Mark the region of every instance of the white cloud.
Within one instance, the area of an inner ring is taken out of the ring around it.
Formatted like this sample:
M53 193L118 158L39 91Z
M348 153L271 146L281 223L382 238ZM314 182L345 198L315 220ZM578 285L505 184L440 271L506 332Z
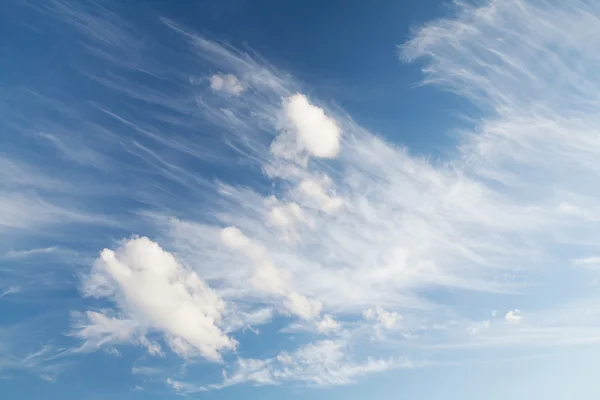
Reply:
M251 359L239 359L232 369L231 373L225 373L222 383L202 386L181 382L170 381L171 385L178 391L184 393L190 393L222 388L243 383L251 383L255 385L278 384L286 382L299 382L317 387L344 385L354 382L359 377L374 373L396 368L411 368L415 365L405 359L367 359L361 362L356 361L346 354L348 349L345 341L335 340L321 340L307 345L293 352L282 352L275 357L263 360Z
M521 311L517 309L509 311L505 314L505 319L506 323L511 324L518 324L522 321Z
M579 267L593 269L599 269L600 267L600 256L591 256L589 257L579 258L572 261L574 265L575 265Z
M341 130L336 121L330 117L326 115L323 109L312 104L308 100L305 95L298 93L284 99L283 104L283 112L286 128L292 131L283 134L272 144L272 150L276 155L290 158L290 152L293 152L294 147L299 151L306 151L311 155L318 158L335 158L338 154L340 150L340 144Z
M24 250L10 250L0 256L0 257L12 259L13 258L24 258L32 256L42 255L46 255L54 253L57 253L61 251L59 248L52 246L54 247L39 248Z
M294 292L288 294L285 303L288 310L294 314L299 316L305 319L311 319L317 317L320 313L322 308L322 304L316 300L310 300L304 296Z
M476 335L487 329L491 327L491 321L487 320L479 322L473 323L469 325L468 330L471 334Z
M403 320L402 316L395 312L387 311L381 307L378 306L374 308L369 308L363 311L363 317L372 324L370 327L374 332L374 336L371 336L371 340L378 340L386 338L390 332L397 332L399 325L399 321Z
M265 200L265 205L267 209L266 220L267 224L281 230L283 240L290 242L298 240L299 236L297 224L303 224L310 227L314 226L313 221L309 216L297 203L293 202L287 203L279 201L276 197L272 196Z
M286 284L287 277L285 273L267 261L261 264L256 268L255 273L250 282L258 289L267 293L276 294L281 295L285 293L287 282Z
M340 323L335 320L331 315L325 314L322 319L316 322L317 331L321 333L328 333L338 331L341 327Z
M216 74L209 77L210 85L211 89L216 92L223 91L231 95L237 96L241 94L245 89L245 88L235 75L231 74Z
M21 287L17 286L11 286L1 291L0 292L0 299L6 296L18 293L21 291Z
M331 184L330 178L326 177L320 180L312 179L303 180L300 184L298 188L302 195L307 197L316 203L319 209L327 213L332 213L336 211L344 205L344 200L340 197L329 195L325 192Z
M377 322L378 324L387 329L391 329L395 327L398 321L402 320L402 317L398 313L394 312L389 312L384 309L380 307L370 308L364 311L363 316L368 320Z
M276 198L272 197L266 200L267 205L270 209L267 215L267 221L276 227L287 228L298 221L303 221L304 217L302 209L295 203L281 204Z
M271 294L282 295L285 293L287 276L284 271L280 270L269 260L265 249L244 235L238 228L232 227L226 227L221 232L221 239L227 246L240 251L252 260L256 264L253 276L251 277L250 282L254 287L264 292Z
M240 251L250 258L255 264L255 269L250 281L253 286L260 291L268 294L280 296L282 300L285 311L304 319L311 319L317 317L320 313L322 306L320 302L315 300L310 300L305 296L291 290L290 291L289 282L290 277L288 272L276 267L270 260L267 252L264 247L245 236L238 228L232 227L228 227L221 230L220 236L222 241L229 247Z
M102 282L104 287L87 284L88 295L111 298L130 319L126 320L113 318L109 319L101 314L88 312L88 317L92 320L90 324L80 327L78 334L86 339L92 336L91 331L99 331L104 335L108 334L111 339L115 334L117 341L131 338L135 331L141 327L160 332L165 336L172 349L182 356L192 356L197 353L212 361L221 361L221 352L235 348L236 342L225 335L219 327L222 312L225 306L222 300L192 271L182 266L173 256L145 237L127 240L115 251L105 249L95 263L88 282ZM149 350L156 352L156 348L151 346Z

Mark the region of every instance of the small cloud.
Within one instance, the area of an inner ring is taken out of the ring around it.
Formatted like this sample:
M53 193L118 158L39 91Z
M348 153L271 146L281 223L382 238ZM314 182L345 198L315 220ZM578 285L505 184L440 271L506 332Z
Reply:
M314 300L310 300L304 296L297 293L292 292L287 296L287 300L285 303L287 309L292 313L304 319L311 319L317 317L321 311L322 305L319 301Z
M218 92L222 91L234 96L240 95L245 89L245 88L234 74L214 74L209 79L210 83L210 87L213 91Z
M158 375L163 371L160 369L151 367L147 367L141 366L143 367L133 367L131 371L132 375L140 375L149 376Z
M17 259L24 258L41 255L45 255L57 253L61 251L59 248L53 246L51 247L42 248L38 248L23 250L10 250L2 255L1 258L13 259Z
M276 139L271 148L272 152L278 156L282 156L289 152L291 147L295 146L298 151L306 151L311 155L318 158L336 158L340 149L340 144L341 130L336 121L332 118L326 115L323 109L312 104L308 100L306 96L298 93L283 100L283 115L286 122L291 130L289 135L284 133Z
M315 179L307 179L301 182L298 188L301 195L306 197L317 205L320 210L328 214L332 214L341 208L344 204L344 200L340 197L326 193L331 185L331 180L327 177L319 180Z
M370 321L376 321L378 325L387 329L391 329L395 327L396 323L400 320L402 320L402 318L398 313L394 312L389 312L380 307L370 308L364 311L363 314L364 318Z
M0 298L2 298L9 295L19 293L21 290L22 289L18 286L12 286L4 290L0 293Z
M324 315L322 319L316 323L317 329L318 332L323 333L335 332L335 331L339 330L340 326L339 322L335 321L331 315L327 314L325 315Z
M518 324L522 321L521 311L517 309L510 311L506 313L505 318L506 323L511 324Z
M45 374L43 374L39 377L42 379L47 382L52 383L56 382L56 377L51 375Z
M600 269L600 256L591 256L589 257L581 258L572 260L572 262L575 266L583 268L592 269Z
M491 322L488 320L484 321L478 322L471 324L468 328L468 330L470 334L475 335L479 334L482 330L489 328L491 326Z

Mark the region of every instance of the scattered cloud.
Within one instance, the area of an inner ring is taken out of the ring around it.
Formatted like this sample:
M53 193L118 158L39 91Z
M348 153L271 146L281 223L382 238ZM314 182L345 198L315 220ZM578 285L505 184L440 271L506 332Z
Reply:
M589 257L579 258L572 261L574 265L580 267L590 269L595 269L593 270L600 268L600 257L598 256L591 256Z
M356 362L346 355L347 347L345 342L337 340L321 340L307 345L291 353L285 352L280 353L274 358L264 360L248 359L238 359L231 371L225 371L222 383L203 386L177 381L171 379L167 381L177 392L188 393L212 390L245 383L256 385L269 385L287 382L300 382L310 386L319 387L345 385L353 382L359 377L374 373L396 368L413 368L414 364L402 359L370 359L360 362Z
M18 293L21 291L21 287L17 286L11 286L1 291L0 292L0 299L6 296Z
M217 92L222 91L234 96L240 95L245 89L244 87L235 75L231 74L214 74L209 79L210 83L210 87L213 91Z
M506 323L511 324L518 324L521 322L522 318L521 311L517 309L509 311L505 314L505 319Z
M293 144L297 151L306 151L312 156L319 158L335 158L340 150L341 131L337 122L325 113L323 109L310 103L305 95L298 93L283 99L284 133L272 144L271 149L276 156L289 157L286 150Z
M383 327L389 329L393 329L398 321L402 320L402 317L398 313L394 312L389 312L380 307L370 308L364 311L363 315L367 320L374 321Z
M97 312L87 311L88 323L77 327L77 335L88 340L96 339L96 347L106 342L117 342L131 339L134 335L147 330L154 330L161 333L173 351L185 357L191 357L198 354L212 361L221 361L221 352L234 349L237 342L224 334L218 326L225 304L194 272L183 266L169 253L147 238L141 237L124 241L116 251L105 249L96 261L90 274L82 284L85 295L110 299L118 305L125 319L113 318ZM154 344L146 345L150 353L159 353L160 349ZM143 344L148 341L141 334L137 340Z

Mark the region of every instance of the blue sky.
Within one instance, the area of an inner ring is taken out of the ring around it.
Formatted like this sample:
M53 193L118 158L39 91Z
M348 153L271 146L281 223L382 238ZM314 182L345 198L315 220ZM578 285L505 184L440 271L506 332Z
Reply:
M600 143L599 92L600 8L589 2L518 0L449 3L441 1L318 1L132 1L8 0L0 5L0 394L9 399L331 398L434 399L593 399L600 389L596 376L600 334L598 194Z

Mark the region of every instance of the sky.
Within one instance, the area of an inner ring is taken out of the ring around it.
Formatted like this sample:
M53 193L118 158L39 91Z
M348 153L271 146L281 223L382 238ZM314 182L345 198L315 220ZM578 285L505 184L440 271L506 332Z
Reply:
M0 394L6 399L347 399L597 399L600 388L596 372L600 366L600 209L596 201L600 192L600 4L584 0L378 1L228 1L5 0L0 5Z

